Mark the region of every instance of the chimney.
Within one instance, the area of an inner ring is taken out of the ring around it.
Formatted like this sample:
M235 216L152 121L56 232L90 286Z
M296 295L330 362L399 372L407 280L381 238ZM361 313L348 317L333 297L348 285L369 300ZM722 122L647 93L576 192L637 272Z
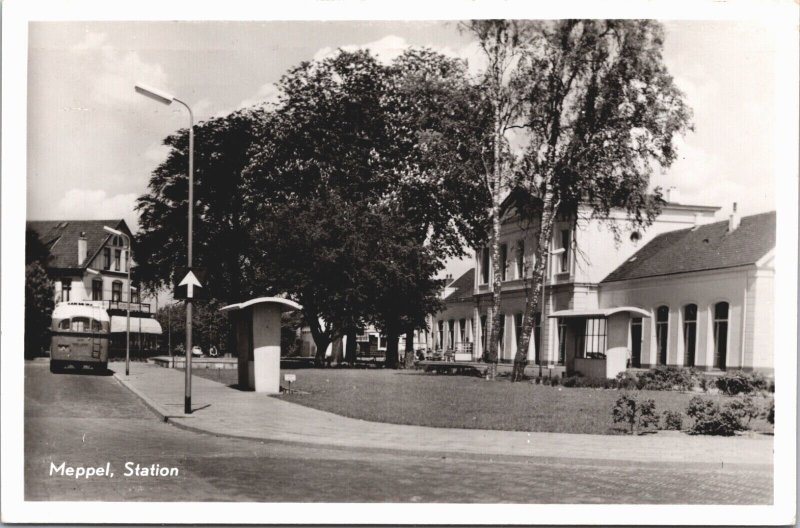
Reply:
M81 232L78 241L78 266L82 265L85 260L86 260L87 256L87 240L85 234L85 232Z
M734 202L732 212L729 218L729 224L728 231L731 232L738 228L741 220L740 216L737 210L737 204L738 203Z

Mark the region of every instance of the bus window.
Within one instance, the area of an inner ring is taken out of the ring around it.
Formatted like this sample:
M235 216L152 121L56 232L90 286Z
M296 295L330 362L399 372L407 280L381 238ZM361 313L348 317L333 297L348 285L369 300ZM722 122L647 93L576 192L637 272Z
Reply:
M72 331L77 332L88 332L90 328L89 323L89 318L85 317L73 317L72 320Z
M68 319L64 319L59 322L59 324L58 328L61 330L69 330L70 326L70 320Z
M100 332L102 329L100 321L93 319L91 320L92 330L94 332Z

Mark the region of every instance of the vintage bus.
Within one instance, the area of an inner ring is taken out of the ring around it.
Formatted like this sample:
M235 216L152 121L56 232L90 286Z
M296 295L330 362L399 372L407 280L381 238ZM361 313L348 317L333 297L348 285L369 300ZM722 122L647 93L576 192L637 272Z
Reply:
M87 302L61 302L56 305L52 315L50 358L50 372L58 372L69 365L79 368L88 365L95 369L102 370L107 370L110 330L110 319L106 310L97 303Z

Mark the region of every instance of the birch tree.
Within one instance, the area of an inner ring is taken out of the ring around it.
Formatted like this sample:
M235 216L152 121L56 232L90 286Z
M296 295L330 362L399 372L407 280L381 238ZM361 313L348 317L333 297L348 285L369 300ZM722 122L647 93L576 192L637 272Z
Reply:
M474 20L461 25L462 31L473 35L477 40L486 63L481 82L488 104L491 108L491 151L486 153L484 180L491 197L489 246L491 257L491 319L483 359L490 364L490 378L495 379L498 359L498 338L502 322L500 312L502 277L500 250L501 205L510 181L512 158L509 147L508 132L516 126L523 100L514 88L520 85L515 79L529 39L530 23L510 20Z
M656 218L662 204L660 188L649 190L655 170L668 168L676 158L675 138L691 127L691 112L665 66L662 55L664 31L658 22L646 20L562 20L536 24L521 63L524 69L515 80L524 97L527 145L521 165L515 175L515 184L540 199L541 207L537 209L539 228L532 261L533 267L511 380L520 380L525 368L535 312L540 311L544 277L554 223L558 218L575 219L580 206L587 207L594 218L607 218L612 208L625 210L631 229L646 227ZM608 223L609 227L619 236L619 225Z

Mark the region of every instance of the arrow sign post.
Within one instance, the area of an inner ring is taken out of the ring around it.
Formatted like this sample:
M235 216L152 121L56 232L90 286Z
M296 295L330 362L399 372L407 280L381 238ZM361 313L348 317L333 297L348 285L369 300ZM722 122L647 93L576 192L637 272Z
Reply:
M192 270L190 270L179 284L179 286L187 286L187 298L194 298L194 287L202 288L202 286L194 274Z
M205 290L207 290L206 269L199 267L183 267L175 269L175 279L173 296L175 299L196 300L206 298Z

